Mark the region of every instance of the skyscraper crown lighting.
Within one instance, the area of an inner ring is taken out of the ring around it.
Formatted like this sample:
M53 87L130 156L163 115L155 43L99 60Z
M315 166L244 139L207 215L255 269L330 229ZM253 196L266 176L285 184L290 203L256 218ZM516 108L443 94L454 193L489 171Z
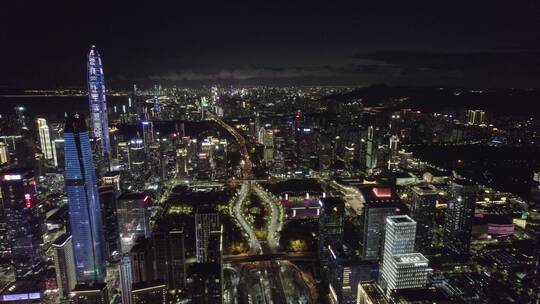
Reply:
M87 72L88 92L91 121L92 138L100 138L102 143L102 153L110 156L110 145L107 110L106 91L101 57L93 44L87 56Z

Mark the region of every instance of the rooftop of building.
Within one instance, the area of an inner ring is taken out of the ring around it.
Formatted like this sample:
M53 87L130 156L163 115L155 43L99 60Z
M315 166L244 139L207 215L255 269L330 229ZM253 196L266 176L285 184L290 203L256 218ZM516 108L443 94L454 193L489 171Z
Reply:
M101 193L109 192L110 191L114 192L115 190L115 188L113 186L109 185L101 185L103 186L99 186L98 191Z
M427 264L428 260L425 256L420 253L410 253L408 254L401 254L393 255L392 257L395 261L396 263L401 264L412 264L423 263Z
M41 294L44 290L42 286L43 286L43 278L38 278L34 279L23 279L17 280L4 287L0 294L1 302L15 300L10 297L17 297L20 301L19 297L26 297L25 300L30 300L37 299L41 298Z
M221 265L218 263L209 262L207 263L194 263L189 266L189 273L192 274L203 275L201 276L208 275L218 275L219 277L221 270Z
M107 287L107 284L105 283L95 283L91 284L77 284L73 290L71 291L76 292L87 292L100 291Z
M416 223L412 218L407 215L396 215L394 216L388 216L386 219L386 221L394 224L403 224L405 223L416 224Z
M394 291L391 295L392 298L397 299L399 303L451 303L450 299L442 292L438 289L434 288L412 288L408 289L403 289Z
M46 220L49 222L62 222L66 219L66 215L69 209L68 204L64 204L51 214Z
M58 247L63 246L66 242L71 236L71 234L67 233L65 233L63 234L56 238L57 239L53 241L53 246L57 246Z
M394 188L389 186L371 186L367 187L358 187L359 190L363 197L366 204L376 203L377 204L386 202L390 203L395 202L399 202L400 200Z
M65 133L74 133L87 132L88 128L85 121L85 117L84 115L79 113L75 113L68 116L66 120L66 122L64 130Z
M433 168L431 167L427 167L424 172L425 173L429 173L434 176L437 177L447 177L451 176L451 172L447 170Z
M140 193L136 192L138 193L123 193L119 196L117 200L144 200L149 195L146 193Z
M120 171L110 171L106 172L103 176L104 177L115 177L120 175Z
M165 283L161 280L154 280L150 281L147 281L143 282L133 283L132 288L132 292L135 292L133 293L144 291L150 289L165 289L166 287Z
M455 179L451 181L451 184L457 185L465 187L476 187L478 184L473 181L466 179Z
M137 238L135 242L130 251L130 253L135 253L142 252L146 251L147 248L149 243L149 239L146 238L141 236L142 237Z
M385 297L383 293L378 287L376 283L371 282L369 283L360 283L358 284L358 288L362 290L365 294L365 296L370 300L365 302L367 303L378 304L387 304L388 302Z
M397 179L414 178L418 178L414 173L410 172L396 172L391 174Z
M178 205L187 205L193 207L198 207L203 205L214 206L221 203L227 202L231 198L234 193L228 189L210 188L212 190L206 191L198 191L195 189L183 185L175 187L169 197L168 202L171 206Z
M345 203L344 199L340 197L326 197L324 198L319 198L319 200L321 207L324 211L326 213L342 212L344 211Z
M429 184L423 184L425 185L421 185L413 186L412 188L413 192L419 195L424 196L433 195L437 195L439 191L438 188L433 185Z
M1 171L0 170L0 175L4 176L8 175L10 176L17 175L21 176L21 178L27 175L29 175L33 174L33 173L32 169L28 168L19 167L16 167L12 168L8 168ZM6 180L6 178L3 179Z

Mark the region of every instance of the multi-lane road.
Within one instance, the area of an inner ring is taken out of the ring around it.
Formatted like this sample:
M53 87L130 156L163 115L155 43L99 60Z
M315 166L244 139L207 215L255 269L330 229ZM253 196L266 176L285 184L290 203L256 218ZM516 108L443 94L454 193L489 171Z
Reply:
M279 232L281 229L283 223L282 220L282 212L279 206L279 201L273 197L257 183L253 183L252 189L253 189L255 194L267 205L270 207L270 221L267 228L268 230L267 243L269 248L271 252L276 252L278 248L279 244Z
M220 118L211 112L207 112L208 119L215 122L230 133L234 137L237 142L239 146L239 150L242 158L242 163L241 161L243 179L254 179L254 175L252 170L253 166L252 162L249 155L247 147L247 143L244 137L234 128L225 122Z
M250 254L262 254L262 247L260 242L255 234L253 229L247 221L243 212L243 206L250 192L250 186L248 182L243 182L237 195L237 198L234 202L233 210L235 218L240 224L249 238Z

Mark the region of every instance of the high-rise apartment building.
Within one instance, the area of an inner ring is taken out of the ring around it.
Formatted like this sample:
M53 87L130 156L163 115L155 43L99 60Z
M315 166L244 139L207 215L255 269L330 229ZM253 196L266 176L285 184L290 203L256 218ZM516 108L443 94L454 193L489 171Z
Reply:
M467 113L467 123L471 125L481 125L485 124L485 111L481 110L468 110Z

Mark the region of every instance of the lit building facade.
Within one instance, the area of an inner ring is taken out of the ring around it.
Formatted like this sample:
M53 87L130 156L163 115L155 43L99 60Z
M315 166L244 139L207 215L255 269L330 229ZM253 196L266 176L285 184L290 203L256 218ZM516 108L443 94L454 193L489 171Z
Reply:
M6 222L7 238L9 245L11 249L12 263L15 269L15 278L20 279L33 276L42 270L44 265L44 254L42 232L41 226L42 222L38 205L36 180L32 170L22 168L5 170L0 173L3 209Z
M116 211L120 236L122 252L129 252L131 248L134 244L138 237L142 237L149 238L151 234L150 225L150 214L148 208L151 202L151 198L147 195L143 193L126 193L117 198L117 209Z
M132 304L132 292L133 278L131 266L131 259L130 255L126 254L121 259L119 265L119 269L122 300L122 304Z
M8 162L9 160L9 155L8 146L6 143L0 142L0 165L2 165Z
M101 208L92 157L89 134L83 115L75 114L67 118L64 135L65 143L65 178L69 209L69 215L74 249L78 283L102 283L106 275L105 262L105 254Z
M38 118L37 120L38 130L41 148L41 150L43 154L45 159L49 160L53 158L53 149L50 137L50 131L46 121L44 118Z
M107 111L106 92L101 56L93 45L88 54L87 70L88 92L92 131L92 137L101 139L102 147L102 153L106 154L108 158L111 152L110 143Z
M72 238L70 234L63 234L56 239L53 243L55 269L58 289L61 296L65 299L69 297L71 290L73 290L76 284L76 277L75 266L72 243Z
M464 180L450 181L449 198L448 206L446 210L444 230L444 238L445 246L456 254L464 256L469 254L471 240L472 224L474 215L477 193L477 187L474 183Z
M361 218L361 223L363 227L362 232L363 233L360 246L362 259L366 261L376 261L382 259L382 248L385 223L387 217L402 213L405 207L399 198L396 194L394 189L390 187L367 187L360 190L363 206Z
M167 286L163 282L159 281L149 281L151 282L138 283L134 284L131 293L132 298L130 303L135 304L163 304L167 303Z
M339 197L328 197L319 199L320 208L319 223L319 231L318 254L319 260L324 267L328 264L328 245L339 243L342 243L344 231L344 220L345 204L343 199Z
M197 263L216 262L220 263L220 255L221 253L220 246L222 230L218 213L200 212L195 214L195 217L196 251Z
M413 219L406 215L400 215L396 216L391 216L386 218L385 233L384 252L380 283L383 289L387 290L387 294L394 290L403 289L424 287L427 283L428 261L422 254L414 252L416 228L416 223Z
M191 303L196 304L218 304L222 303L223 289L223 283L222 268L220 263L195 263L190 266L189 273L192 283L190 292L191 296Z
M104 241L105 255L107 259L112 260L117 258L121 251L118 226L116 192L112 186L103 186L98 189L100 199L102 219L104 234Z
M70 304L108 304L109 302L108 289L106 283L98 283L94 284L77 284L76 286L70 294Z
M59 168L64 168L65 163L64 156L64 139L56 139L52 142L53 162L54 167Z
M412 187L412 198L411 217L417 222L416 235L416 250L420 252L424 253L430 249L432 241L434 224L436 213L436 201L438 197L438 189L431 185L427 186L416 186Z

